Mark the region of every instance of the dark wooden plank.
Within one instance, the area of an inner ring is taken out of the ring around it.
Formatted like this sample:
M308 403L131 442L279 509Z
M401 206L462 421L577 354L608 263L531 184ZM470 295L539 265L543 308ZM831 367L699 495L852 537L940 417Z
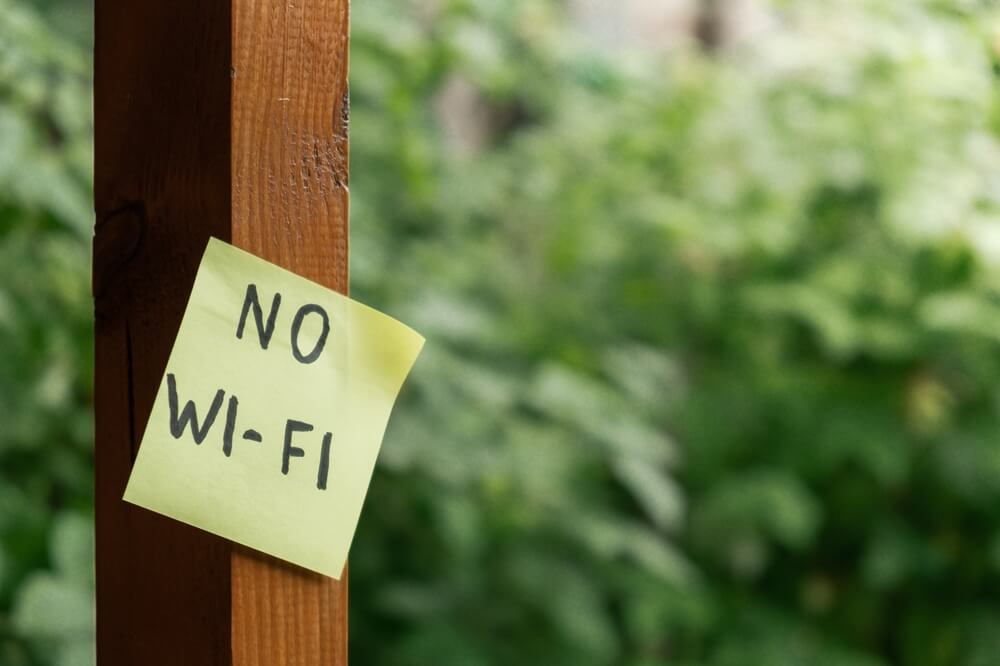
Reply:
M224 540L124 503L121 497L208 236L218 236L343 292L347 287L346 92L347 7L345 0L197 2L193 0L97 0L95 20L95 199L94 282L96 329L96 460L98 659L100 664L346 664L347 586L232 546Z
M225 664L230 662L230 548L222 540L121 502L121 496L181 317L205 240L210 234L229 239L231 205L229 132L231 31L228 5L192 0L97 0L95 10L95 203L94 280L96 323L96 498L98 657L100 664Z

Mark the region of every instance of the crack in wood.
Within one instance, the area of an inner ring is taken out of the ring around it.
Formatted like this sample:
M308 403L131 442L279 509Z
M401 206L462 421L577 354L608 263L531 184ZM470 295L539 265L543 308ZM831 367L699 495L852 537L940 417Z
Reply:
M128 403L127 407L128 411L129 443L132 463L134 464L139 447L136 432L136 419L135 396L134 373L133 345L131 331L130 320L126 317L125 322L126 364Z
M104 214L99 214L95 227L93 246L93 260L92 291L95 307L95 315L98 320L106 321L114 313L111 295L121 273L134 259L138 254L145 236L148 219L145 205L140 201L130 201Z

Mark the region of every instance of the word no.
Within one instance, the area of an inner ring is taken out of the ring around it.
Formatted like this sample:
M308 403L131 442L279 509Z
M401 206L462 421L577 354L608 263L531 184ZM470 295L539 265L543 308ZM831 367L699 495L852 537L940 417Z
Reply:
M324 348L330 329L329 318L324 308L316 304L308 304L300 307L293 318L290 334L292 354L299 363L310 364L317 360ZM241 314L236 332L237 339L242 339L248 315L252 310L256 326L261 349L267 349L274 331L277 314L281 303L281 293L275 293L266 322L264 320L263 310L259 298L256 285L251 283L247 287ZM310 314L318 315L322 321L322 331L309 354L303 354L299 345L299 335L303 321Z

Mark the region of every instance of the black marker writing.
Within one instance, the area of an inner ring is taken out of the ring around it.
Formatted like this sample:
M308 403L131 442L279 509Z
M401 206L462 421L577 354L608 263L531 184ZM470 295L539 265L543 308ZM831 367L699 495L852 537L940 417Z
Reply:
M323 436L320 461L317 478L317 488L324 491L326 488L329 466L329 459L332 433L328 432Z
M218 389L203 421L199 424L196 404L192 401L185 401L183 409L179 409L180 400L178 396L176 375L167 372L167 381L169 412L169 426L171 434L175 439L180 439L189 426L195 443L199 445L205 440L220 412L225 398L225 390ZM288 475L292 458L306 458L306 449L293 444L294 433L307 433L314 430L314 425L289 418L285 424L281 460L281 474ZM222 434L222 453L228 458L232 456L234 438L237 432L237 422L239 415L239 401L236 395L229 394ZM325 432L321 440L316 478L317 489L326 491L329 473L332 439L332 432ZM247 441L262 443L264 439L261 433L251 428L242 431L242 438Z
M267 349L274 330L277 313L281 302L281 293L275 293L266 324L263 320L263 312L259 299L256 285L252 283L248 285L241 314L236 333L237 339L242 339L247 318L250 311L252 309L260 343L262 349Z
M178 399L175 374L169 373L167 375L170 432L175 439L180 439L188 423L190 423L192 436L196 444L202 444L216 417L224 399L224 391L220 388L216 393L202 425L199 427L197 420L197 410L193 401L187 401L178 416Z
M291 342L291 350L295 359L303 364L310 364L316 361L322 353L330 331L329 317L324 308L316 304L306 304L298 309L292 321L290 334ZM262 349L267 350L274 332L278 313L281 303L281 294L276 292L273 297L271 306L265 323L264 315L256 285L250 282L247 287L236 333L237 339L243 339L247 319L252 311L258 335L259 343ZM305 318L312 313L321 317L322 329L311 351L303 353L299 341L300 332Z
M327 313L321 306L314 304L308 304L301 307L297 312L293 320L291 331L292 352L295 358L303 364L310 364L318 358L323 349L330 330L330 323ZM322 331L313 348L309 354L303 355L299 347L298 340L299 333L305 316L314 312L322 317Z
M282 459L282 474L287 475L289 470L290 457L304 457L305 452L302 448L296 447L291 445L292 436L294 432L308 432L313 430L313 425L296 420L290 419L286 423Z
M232 450L232 445L238 406L238 398L234 395L230 395L227 411L225 428L223 436L223 451L226 457L230 457Z

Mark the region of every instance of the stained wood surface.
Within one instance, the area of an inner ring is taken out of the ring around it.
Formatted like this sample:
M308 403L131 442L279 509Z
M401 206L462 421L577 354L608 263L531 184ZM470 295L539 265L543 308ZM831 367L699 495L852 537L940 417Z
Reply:
M121 498L208 236L220 237L313 280L347 292L347 0L227 0L219 3L190 0L97 0L95 11L95 203L97 218L94 243L96 464L98 664L268 664L347 664L347 585L232 545L224 540L123 502Z
M348 109L347 92L348 0L233 0L233 97L232 132L233 210L232 243L319 283L345 293L348 286ZM340 582L297 568L281 566L248 550L234 550L232 562L232 601L233 663L242 666L269 666L273 664L347 664L347 575Z

